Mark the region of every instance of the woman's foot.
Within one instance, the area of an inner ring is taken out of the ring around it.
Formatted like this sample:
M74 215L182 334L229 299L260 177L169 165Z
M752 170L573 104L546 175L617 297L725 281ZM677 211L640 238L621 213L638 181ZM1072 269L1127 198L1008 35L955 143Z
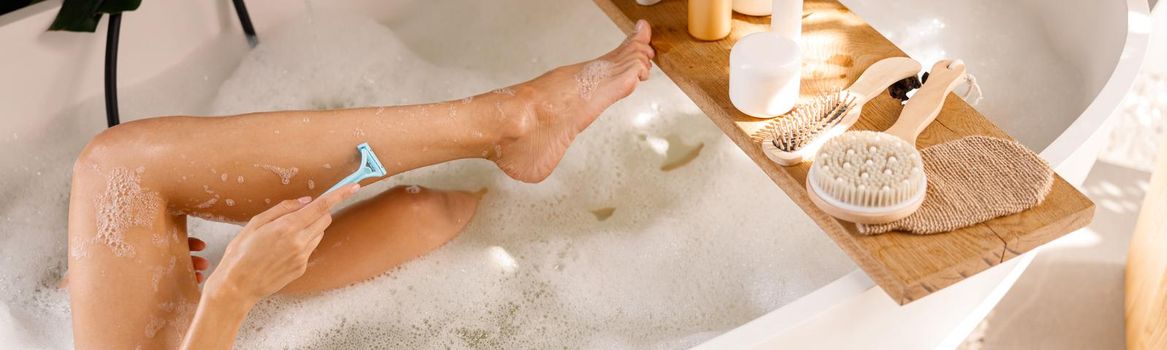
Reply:
M639 82L648 78L654 51L649 45L651 30L647 22L642 20L637 22L637 30L614 50L596 59L555 69L531 81L515 86L513 91L521 102L517 108L498 107L509 126L508 136L488 155L509 177L525 182L538 182L550 175L575 137L592 123L604 110L617 101L631 94Z

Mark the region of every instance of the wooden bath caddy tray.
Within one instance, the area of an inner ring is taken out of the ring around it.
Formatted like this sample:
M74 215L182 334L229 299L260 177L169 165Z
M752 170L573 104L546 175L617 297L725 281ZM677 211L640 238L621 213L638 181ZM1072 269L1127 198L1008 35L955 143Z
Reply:
M734 142L795 202L888 294L901 305L912 302L1084 226L1092 220L1095 204L1060 177L1056 178L1051 191L1043 204L1030 210L952 232L925 236L900 233L866 236L858 235L853 224L832 218L811 203L804 186L809 163L793 167L781 167L767 159L751 136L761 125L760 121L744 115L732 106L728 97L728 59L730 48L741 36L768 29L770 17L748 17L735 14L732 33L724 40L703 43L690 37L686 28L687 4L681 0L665 0L654 6L639 6L632 0L595 0L599 7L626 33L633 31L636 19L647 19L653 26L652 46L657 50L655 62L707 115ZM906 54L841 4L833 0L805 0L803 26L803 67L802 89L804 99L823 89L845 88L871 64L881 59ZM937 119L920 135L917 146L921 148L971 135L981 135L1012 139L961 99L950 95ZM853 129L884 130L892 124L901 110L900 104L885 93L864 106L860 120ZM933 62L921 62L926 70Z

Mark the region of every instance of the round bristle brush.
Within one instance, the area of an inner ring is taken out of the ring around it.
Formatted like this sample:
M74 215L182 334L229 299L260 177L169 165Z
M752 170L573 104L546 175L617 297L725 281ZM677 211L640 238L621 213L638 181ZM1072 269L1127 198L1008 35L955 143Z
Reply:
M893 57L881 60L869 66L851 86L843 90L820 95L810 102L799 106L793 111L784 116L768 121L760 131L762 148L769 159L783 166L797 165L810 157L825 140L846 130L858 120L862 106L891 86L899 87L898 91L918 83L915 77L921 68L919 63L909 58L901 57Z
M920 154L915 147L916 137L938 115L948 94L962 81L965 75L965 64L961 61L944 60L935 64L922 88L908 101L896 123L884 132L866 131L851 131L832 138L825 142L816 155L807 177L806 186L812 202L821 209L836 218L862 224L877 224L891 222L908 216L917 210L924 200L927 183Z

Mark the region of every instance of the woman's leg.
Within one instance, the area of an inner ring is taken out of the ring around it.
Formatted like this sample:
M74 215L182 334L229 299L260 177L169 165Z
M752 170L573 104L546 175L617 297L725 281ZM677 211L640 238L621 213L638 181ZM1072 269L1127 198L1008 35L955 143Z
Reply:
M351 206L334 215L334 222L325 232L325 236L311 256L305 274L280 292L292 294L308 294L341 287L372 278L439 247L459 234L475 213L481 194L458 191L445 191L414 187L396 187L373 198Z
M74 168L69 217L69 287L76 345L80 348L176 347L198 299L185 232L185 213L242 222L282 200L318 194L357 167L358 158L354 146L362 141L370 143L391 174L460 158L482 157L494 161L505 173L521 181L536 182L549 175L576 134L586 128L606 107L631 93L638 79L645 79L651 53L648 30L642 31L610 53L592 61L556 69L530 82L463 100L415 106L311 112L271 112L219 118L170 117L137 121L112 128L97 136L81 154ZM313 290L371 276L370 271L387 268L432 249L453 234L448 230L436 233L437 239L380 234L415 250L337 281L293 283L292 290ZM346 232L347 239L368 239L361 223L338 220L333 224ZM354 221L382 210L378 205L353 208ZM319 256L320 264L340 260L327 257L330 248ZM395 204L393 193L378 201Z

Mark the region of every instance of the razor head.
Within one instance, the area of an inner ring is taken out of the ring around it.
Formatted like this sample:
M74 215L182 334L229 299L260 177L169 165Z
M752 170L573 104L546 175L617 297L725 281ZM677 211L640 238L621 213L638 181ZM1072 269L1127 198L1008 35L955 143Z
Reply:
M356 147L361 157L360 163L355 171L334 185L323 193L332 192L344 186L355 183L368 178L387 176L387 171L377 157L371 148L367 143L362 143Z
M361 143L357 148L361 156L361 167L358 171L366 172L366 176L362 178L375 177L381 177L387 175L387 171L367 143Z

